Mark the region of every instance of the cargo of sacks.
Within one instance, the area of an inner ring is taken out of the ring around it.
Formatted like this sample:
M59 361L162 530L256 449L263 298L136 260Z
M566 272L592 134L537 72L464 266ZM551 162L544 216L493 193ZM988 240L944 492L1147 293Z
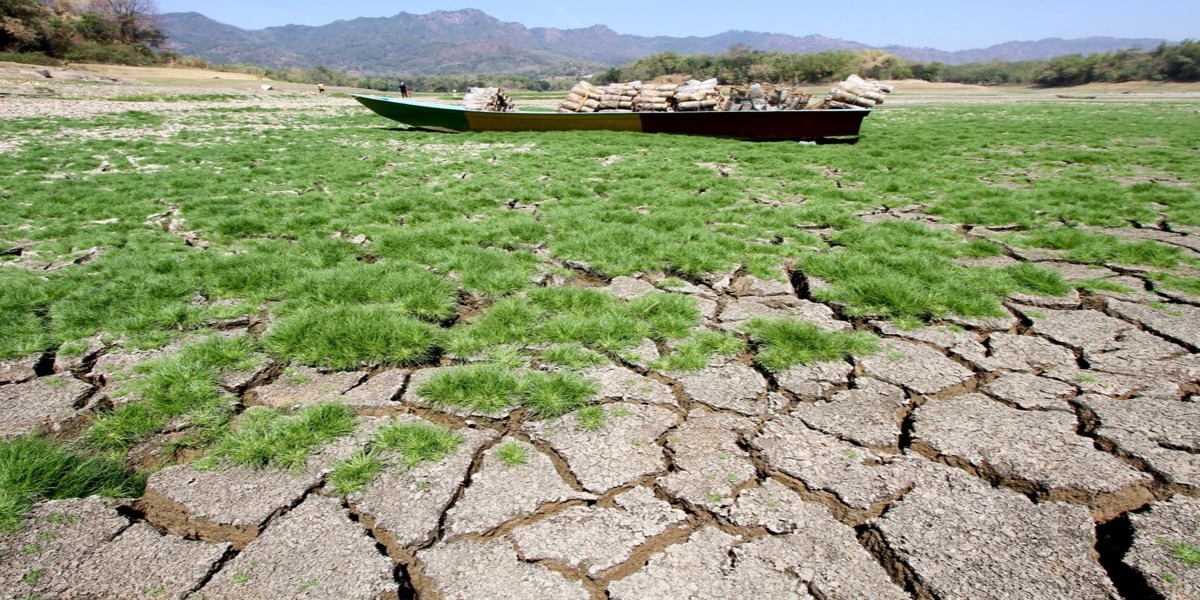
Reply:
M887 96L893 91L893 87L873 80L866 80L857 75L850 75L846 80L836 85L830 91L816 108L843 109L858 109L865 108L869 109L883 103Z
M571 89L567 98L560 103L559 112L580 113L615 111L656 112L716 110L723 100L715 78L705 81L692 80L683 84L663 83L656 84L637 81L598 86L582 81Z
M468 89L463 99L464 107L470 110L475 110L495 112L509 112L518 110L515 104L500 87L484 88L473 87Z
M856 75L850 75L846 80L838 84L819 102L813 101L811 95L798 87L767 83L725 86L725 94L715 78L704 81L690 80L682 84L630 82L598 86L582 81L575 85L557 109L561 113L585 113L614 111L637 112L730 111L764 111L820 109L872 108L882 103L892 91L892 86L864 79Z
M744 86L731 86L729 90L729 96L724 102L720 110L725 111L757 111L780 110L800 110L806 108L811 96L798 88L783 86L778 86L767 83L754 83Z

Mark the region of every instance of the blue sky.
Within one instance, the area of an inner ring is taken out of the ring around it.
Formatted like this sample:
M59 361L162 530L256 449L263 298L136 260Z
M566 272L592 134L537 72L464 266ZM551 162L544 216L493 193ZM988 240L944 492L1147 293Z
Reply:
M221 22L248 29L290 24L321 25L340 19L392 16L401 12L424 14L438 10L477 8L502 21L518 22L530 27L576 28L602 24L627 35L705 36L735 29L799 35L817 34L880 46L893 44L954 50L983 47L1007 41L1098 36L1163 38L1175 41L1200 38L1200 0L1159 0L1153 3L1124 0L1015 0L978 2L971 0L898 1L894 0L856 0L827 2L788 0L744 0L718 3L719 9L706 2L679 2L615 0L584 1L548 0L426 0L403 2L376 0L156 0L161 12L199 12Z

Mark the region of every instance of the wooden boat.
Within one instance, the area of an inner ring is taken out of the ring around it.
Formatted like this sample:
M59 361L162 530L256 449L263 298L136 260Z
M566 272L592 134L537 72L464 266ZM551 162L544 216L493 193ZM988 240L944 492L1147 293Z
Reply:
M791 140L858 135L862 121L871 111L867 109L749 111L635 112L562 113L554 112L496 112L468 110L463 107L364 95L351 95L358 101L379 115L417 128L453 132L505 131L510 132L534 131L601 130L712 136L751 140Z

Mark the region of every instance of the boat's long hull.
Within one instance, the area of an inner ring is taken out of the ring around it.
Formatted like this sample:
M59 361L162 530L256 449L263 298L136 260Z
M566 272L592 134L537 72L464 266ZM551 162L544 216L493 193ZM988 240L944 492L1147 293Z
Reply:
M871 110L738 111L734 112L653 112L541 113L473 111L460 107L354 94L355 99L381 116L415 127L456 132L481 131L542 131L597 130L682 134L725 137L750 140L787 140L858 135L862 121Z

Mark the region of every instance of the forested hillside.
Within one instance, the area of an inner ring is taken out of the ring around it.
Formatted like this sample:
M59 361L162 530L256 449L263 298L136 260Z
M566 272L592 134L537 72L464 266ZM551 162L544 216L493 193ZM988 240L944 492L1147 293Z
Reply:
M164 43L165 36L155 20L157 9L153 0L0 0L0 52L19 53L37 53L54 59L139 64L162 59L153 51Z

